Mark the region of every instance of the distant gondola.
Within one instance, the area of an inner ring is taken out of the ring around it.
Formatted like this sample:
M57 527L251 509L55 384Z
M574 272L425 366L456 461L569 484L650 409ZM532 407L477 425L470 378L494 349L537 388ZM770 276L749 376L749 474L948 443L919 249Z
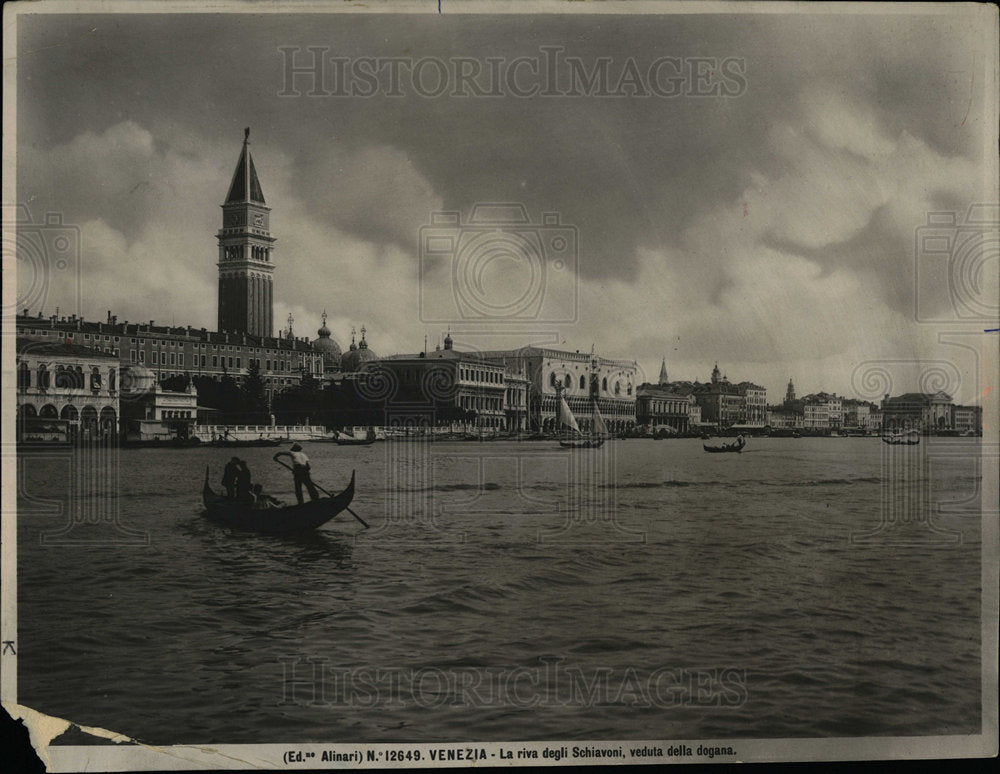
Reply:
M268 438L262 439L242 440L229 440L219 439L208 442L208 445L213 447L232 448L267 447L274 447L280 445L285 442L281 439Z
M918 445L920 441L918 436L914 438L892 437L887 437L883 436L881 440L885 443L891 445Z
M339 437L335 439L336 444L341 445L359 446L364 445L370 445L375 443L375 438L366 438L362 439L356 438L349 438Z
M740 437L736 443L726 444L722 446L716 447L705 445L703 443L703 448L706 452L715 453L721 453L730 452L739 453L744 448L746 441Z
M299 504L280 507L258 507L253 503L235 501L213 491L209 484L209 473L207 468L203 490L204 516L213 521L237 529L276 535L314 530L332 519L349 506L353 499L355 488L355 475L353 470L349 485L339 494Z
M560 440L560 446L564 448L600 448L604 441L602 438L596 438L594 439Z
M355 446L370 445L374 443L376 439L375 431L370 428L364 438L359 438L353 435L346 433L337 434L335 441L338 445L348 445Z

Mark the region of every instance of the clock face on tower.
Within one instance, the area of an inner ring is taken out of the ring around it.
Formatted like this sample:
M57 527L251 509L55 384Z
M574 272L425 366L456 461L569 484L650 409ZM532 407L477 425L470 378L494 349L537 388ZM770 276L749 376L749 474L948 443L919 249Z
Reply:
M240 224L242 219L240 212L230 212L227 216L227 224L231 226L235 226Z

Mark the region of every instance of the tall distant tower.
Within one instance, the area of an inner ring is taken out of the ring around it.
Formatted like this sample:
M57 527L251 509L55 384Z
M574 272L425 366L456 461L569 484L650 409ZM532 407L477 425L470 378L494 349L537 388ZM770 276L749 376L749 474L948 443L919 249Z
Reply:
M795 400L795 389L791 378L790 378L787 386L785 399L785 403L790 403Z
M667 371L664 358L661 363L661 367L659 375L659 385L664 386L669 383Z
M721 373L716 362L711 374L711 382L713 385L718 383L720 379Z
M249 334L260 337L273 335L273 246L276 240L269 233L269 214L249 149L249 128L247 128L241 153L223 209L223 225L216 236L219 242L219 264L218 330Z

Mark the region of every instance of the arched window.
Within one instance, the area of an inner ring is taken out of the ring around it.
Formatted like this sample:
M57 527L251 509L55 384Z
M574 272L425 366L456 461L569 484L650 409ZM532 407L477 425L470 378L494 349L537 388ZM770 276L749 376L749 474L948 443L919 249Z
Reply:
M90 389L95 391L100 390L101 386L101 377L99 369L97 367L93 367L91 371L90 378Z
M607 378L605 376L602 380L602 391L607 392L608 388Z
M22 361L18 367L18 388L27 388L31 386L31 377L30 370L26 362Z
M567 389L570 388L571 384L571 378L569 374L568 373L565 377L565 386Z
M627 395L631 396L632 394L632 389L633 389L631 384L628 384L627 389Z
M615 383L614 390L615 395L620 395L621 390L621 386L620 381L616 381Z
M585 375L581 375L580 377L580 381L579 385L581 390L585 390L586 388L586 379Z
M108 372L108 385L109 391L116 391L116 369L110 368Z
M551 372L550 375L550 385L553 387L557 386L556 385L556 376L555 372Z
M49 373L46 366L43 364L39 364L37 371L37 386L41 389L45 389L49 387Z

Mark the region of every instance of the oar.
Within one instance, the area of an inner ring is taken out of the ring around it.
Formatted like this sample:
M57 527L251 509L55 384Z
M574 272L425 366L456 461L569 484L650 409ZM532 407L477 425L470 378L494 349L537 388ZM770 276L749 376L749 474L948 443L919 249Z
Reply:
M369 528L369 524L365 521L349 507L345 505L345 509L361 523L366 529ZM334 496L329 492L314 482L313 481L314 486L329 497L333 498ZM291 471L294 469L282 461L275 456L274 461Z

